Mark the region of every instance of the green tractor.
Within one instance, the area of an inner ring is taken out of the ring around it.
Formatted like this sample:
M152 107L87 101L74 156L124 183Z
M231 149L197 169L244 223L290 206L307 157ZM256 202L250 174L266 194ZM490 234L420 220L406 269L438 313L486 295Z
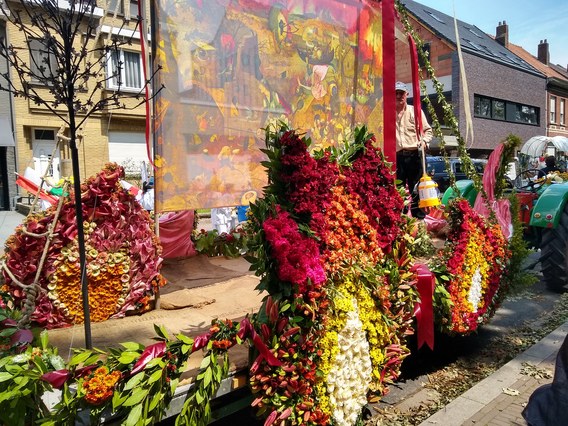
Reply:
M510 182L511 189L519 199L519 213L521 222L525 225L525 236L532 247L540 249L540 260L542 274L548 288L553 291L560 292L565 291L568 280L568 181L560 183L546 178L538 179L538 169L529 169L520 173L515 179ZM445 205L452 199L458 196L465 198L473 207L477 195L477 191L472 180L462 180L456 182L456 188L449 187L443 195L441 202Z

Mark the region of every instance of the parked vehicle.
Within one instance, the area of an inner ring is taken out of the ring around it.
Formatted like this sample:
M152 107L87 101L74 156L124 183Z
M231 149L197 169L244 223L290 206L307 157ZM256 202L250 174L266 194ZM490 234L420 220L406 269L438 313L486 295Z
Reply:
M450 177L443 157L435 156L426 156L426 172L438 185L438 189L442 195L450 186ZM457 182L468 178L463 169L460 158L452 158L447 159L449 160L449 164ZM482 175L488 160L472 159L472 162L477 172Z

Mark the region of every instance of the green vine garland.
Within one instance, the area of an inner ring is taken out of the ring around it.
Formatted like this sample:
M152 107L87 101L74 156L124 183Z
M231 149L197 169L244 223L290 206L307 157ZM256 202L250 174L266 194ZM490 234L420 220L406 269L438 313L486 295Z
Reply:
M473 181L478 192L481 192L484 199L488 199L483 187L480 175L478 175L468 154L465 142L459 130L457 120L454 114L453 107L446 100L443 93L443 86L435 76L435 72L423 47L423 42L411 25L408 16L408 11L399 0L395 0L395 4L400 16L400 19L406 32L411 35L416 44L418 53L431 80L437 94L437 101L442 106L444 123L448 126L456 137L458 145L458 154L463 166L463 169L467 177ZM453 189L457 191L455 176L450 166L448 157L445 148L445 143L440 123L435 110L429 97L425 95L424 100L426 104L432 120L431 124L435 135L440 139L440 146L450 179L450 184ZM421 77L420 81L422 93L427 93L425 83Z

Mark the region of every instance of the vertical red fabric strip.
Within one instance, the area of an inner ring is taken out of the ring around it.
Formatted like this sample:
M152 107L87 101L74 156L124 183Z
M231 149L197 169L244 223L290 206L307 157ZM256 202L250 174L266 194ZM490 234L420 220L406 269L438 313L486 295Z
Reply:
M422 112L421 107L421 98L419 77L418 64L418 58L416 45L411 35L408 33L408 38L410 49L411 67L413 91L413 102L415 122L416 133L418 138L421 139L423 134Z
M149 86L147 74L146 53L146 33L142 11L143 5L143 1L139 0L138 3L139 28L140 36L142 61L145 93L145 113L146 117L145 124L145 140L148 160L154 169L156 168L153 159L150 146L150 124L151 120L150 113Z
M415 305L415 314L417 326L417 346L419 350L425 344L429 346L432 351L434 347L434 325L433 302L433 296L435 284L435 280L434 275L425 264L418 263L414 265L411 270L417 274L417 288L420 298L420 302Z
M383 151L388 161L393 163L396 170L396 116L395 93L395 69L396 65L395 56L395 33L394 29L395 13L394 0L382 0L382 25L383 47L383 110L384 121L383 125L384 137L384 142Z

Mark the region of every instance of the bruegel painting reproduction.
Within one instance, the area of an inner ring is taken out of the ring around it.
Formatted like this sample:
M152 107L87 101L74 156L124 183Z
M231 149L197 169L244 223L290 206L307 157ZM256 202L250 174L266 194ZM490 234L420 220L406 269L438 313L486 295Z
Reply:
M156 101L155 115L156 211L169 211L240 205L247 193L260 193L267 180L263 165L264 128L278 121L284 121L292 128L311 137L315 149L341 143L357 124L366 124L382 144L383 111L382 92L382 36L380 2L347 0L158 0L154 3L157 28L155 66L161 67L157 84L164 86Z

